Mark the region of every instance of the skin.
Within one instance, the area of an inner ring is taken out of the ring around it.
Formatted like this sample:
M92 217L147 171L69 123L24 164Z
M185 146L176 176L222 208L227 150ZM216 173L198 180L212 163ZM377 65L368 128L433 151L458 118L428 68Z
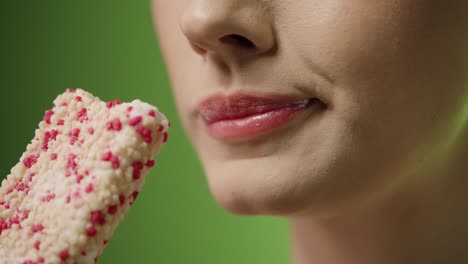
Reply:
M291 262L296 264L315 263L327 264L378 263L468 263L466 248L468 240L467 172L468 136L467 128L468 112L468 2L456 0L324 1L298 0L177 0L173 1L153 0L152 6L156 31L169 74L176 103L183 125L202 163L211 192L218 203L228 211L240 215L269 215L288 218L291 224ZM228 94L238 90L319 98L326 106L254 140L231 143L211 138L197 118L196 106L204 97L220 92ZM249 41L237 42L234 34Z

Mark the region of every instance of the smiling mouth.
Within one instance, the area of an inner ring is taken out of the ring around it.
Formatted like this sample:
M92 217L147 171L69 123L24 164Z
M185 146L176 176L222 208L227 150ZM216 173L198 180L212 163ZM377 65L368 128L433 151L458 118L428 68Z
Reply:
M262 97L242 94L238 93L230 96L213 96L208 98L199 105L198 110L198 118L202 122L205 129L210 136L223 141L242 141L249 140L267 134L301 116L308 112L323 109L324 105L318 98L310 98L300 99L289 96L285 96L271 95Z

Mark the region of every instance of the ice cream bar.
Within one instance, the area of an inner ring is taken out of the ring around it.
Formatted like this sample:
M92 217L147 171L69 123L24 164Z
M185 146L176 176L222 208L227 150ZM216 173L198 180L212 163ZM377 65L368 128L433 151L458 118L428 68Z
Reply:
M0 190L0 263L38 264L43 263L95 263L110 239L117 226L139 194L149 171L156 163L154 159L168 138L169 121L157 108L138 99L128 103L121 103L117 100L105 102L81 89L68 89L55 99L53 108L46 111L33 139L9 175L3 180Z

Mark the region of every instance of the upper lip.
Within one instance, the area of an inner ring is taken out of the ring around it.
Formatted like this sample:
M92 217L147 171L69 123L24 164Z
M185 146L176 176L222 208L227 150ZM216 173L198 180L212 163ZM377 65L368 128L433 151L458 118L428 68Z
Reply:
M286 107L302 107L308 105L314 98L308 98L278 94L256 94L244 92L236 92L228 95L222 94L216 94L206 98L198 104L197 111L200 117L208 124L223 120L236 119L267 112Z

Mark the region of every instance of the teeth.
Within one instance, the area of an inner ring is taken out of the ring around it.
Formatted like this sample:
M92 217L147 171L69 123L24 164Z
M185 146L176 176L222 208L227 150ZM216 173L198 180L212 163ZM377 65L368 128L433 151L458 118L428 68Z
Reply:
M307 98L309 99L306 99L294 102L295 103L292 103L293 106L304 107L310 103L312 99L311 98Z

